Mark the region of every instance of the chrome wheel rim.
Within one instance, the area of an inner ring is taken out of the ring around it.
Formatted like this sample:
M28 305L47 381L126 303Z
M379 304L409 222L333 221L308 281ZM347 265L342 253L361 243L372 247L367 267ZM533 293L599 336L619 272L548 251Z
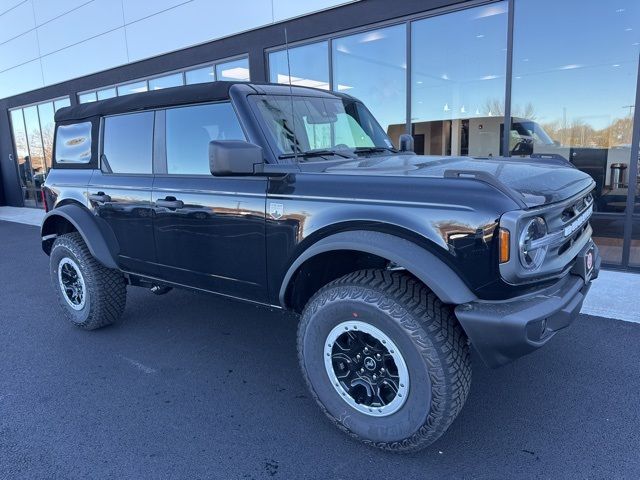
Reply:
M71 308L78 311L85 307L86 299L86 289L84 279L79 267L73 259L66 257L60 260L57 271L59 284L64 299Z
M409 375L403 356L393 341L381 330L367 323L360 321L345 321L333 328L327 337L324 348L324 357L325 369L333 387L344 401L359 412L370 416L381 417L393 414L400 409L406 400L409 389Z

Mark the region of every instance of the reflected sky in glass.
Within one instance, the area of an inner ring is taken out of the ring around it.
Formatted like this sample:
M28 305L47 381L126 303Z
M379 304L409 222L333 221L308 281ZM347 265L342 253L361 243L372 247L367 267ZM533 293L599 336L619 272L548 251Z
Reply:
M183 85L183 78L181 72L161 77L157 77L149 80L149 90L157 90L165 88L174 87Z
M87 93L80 94L79 93L78 98L79 103L88 103L93 102L97 100L96 92L89 92Z
M329 90L329 69L328 42L320 42L289 49L289 60L291 71L291 84L293 85L317 88ZM286 49L269 54L269 60L270 82L288 84L289 78Z
M335 39L332 44L333 66L333 88L338 91L350 94L363 101L371 111L386 131L390 124L404 124L406 120L406 34L405 25L399 25ZM394 142L398 139L392 138Z
M460 11L412 22L412 121L420 121L492 116L504 113L506 59L507 55L507 2L500 3Z
M99 100L103 100L117 96L117 93L115 88L106 88L108 89L103 89L98 91L97 94L97 99Z
M605 128L616 119L628 116L634 104L638 56L640 49L640 3L636 0L617 0L613 2L588 2L588 9L582 0L518 0L515 12L512 99L513 112L518 115L530 108L538 123L579 120L597 129Z
M185 74L186 84L194 84L211 82L215 80L215 75L214 70L212 66L186 71Z
M140 82L135 82L123 85L117 86L117 92L119 96L143 92L147 91L147 81L138 81Z
M216 65L216 79L220 81L250 81L249 62L247 58L243 58L238 60L222 63Z

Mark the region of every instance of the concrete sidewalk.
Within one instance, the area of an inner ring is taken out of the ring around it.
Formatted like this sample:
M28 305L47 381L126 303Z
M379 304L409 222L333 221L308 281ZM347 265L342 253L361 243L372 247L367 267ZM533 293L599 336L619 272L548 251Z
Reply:
M44 217L45 213L44 209L11 207L7 206L0 207L0 220L2 220L31 225L40 226Z
M599 280L595 281L583 306L582 313L631 322L640 323L640 305L635 301L640 291L640 274L603 270L600 274ZM42 209L7 207L0 207L0 220L40 226L45 213Z

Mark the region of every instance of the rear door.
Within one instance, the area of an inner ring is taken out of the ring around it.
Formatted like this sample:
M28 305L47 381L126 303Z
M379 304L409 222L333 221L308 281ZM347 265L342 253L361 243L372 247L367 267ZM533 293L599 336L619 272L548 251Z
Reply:
M185 106L167 109L160 121L166 125L163 135L158 135L159 151L163 152L162 160L158 162L153 194L157 259L161 269L161 278L177 283L240 298L261 302L267 302L265 247L265 208L267 181L265 177L215 177L210 174L208 155L210 140L244 140L245 136L232 106L229 102Z
M118 264L125 270L137 273L152 274L156 273L152 210L153 161L154 111L141 112L105 117L102 122L102 138L100 150L100 170L94 171L88 189L89 199L92 207L99 216L107 222L115 234L119 245Z

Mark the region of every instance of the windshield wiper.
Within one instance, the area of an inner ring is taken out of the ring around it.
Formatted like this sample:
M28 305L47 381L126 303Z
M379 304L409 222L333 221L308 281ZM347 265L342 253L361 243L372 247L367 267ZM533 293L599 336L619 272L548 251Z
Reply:
M295 153L288 153L279 155L278 159L283 159L299 157L306 158L325 156L329 156L333 155L349 159L354 158L353 156L348 154L329 149L317 149L303 152Z
M398 153L398 150L394 148L388 147L380 147L377 146L373 147L357 147L353 150L355 154L362 153L369 153L384 152L388 151L394 153Z

